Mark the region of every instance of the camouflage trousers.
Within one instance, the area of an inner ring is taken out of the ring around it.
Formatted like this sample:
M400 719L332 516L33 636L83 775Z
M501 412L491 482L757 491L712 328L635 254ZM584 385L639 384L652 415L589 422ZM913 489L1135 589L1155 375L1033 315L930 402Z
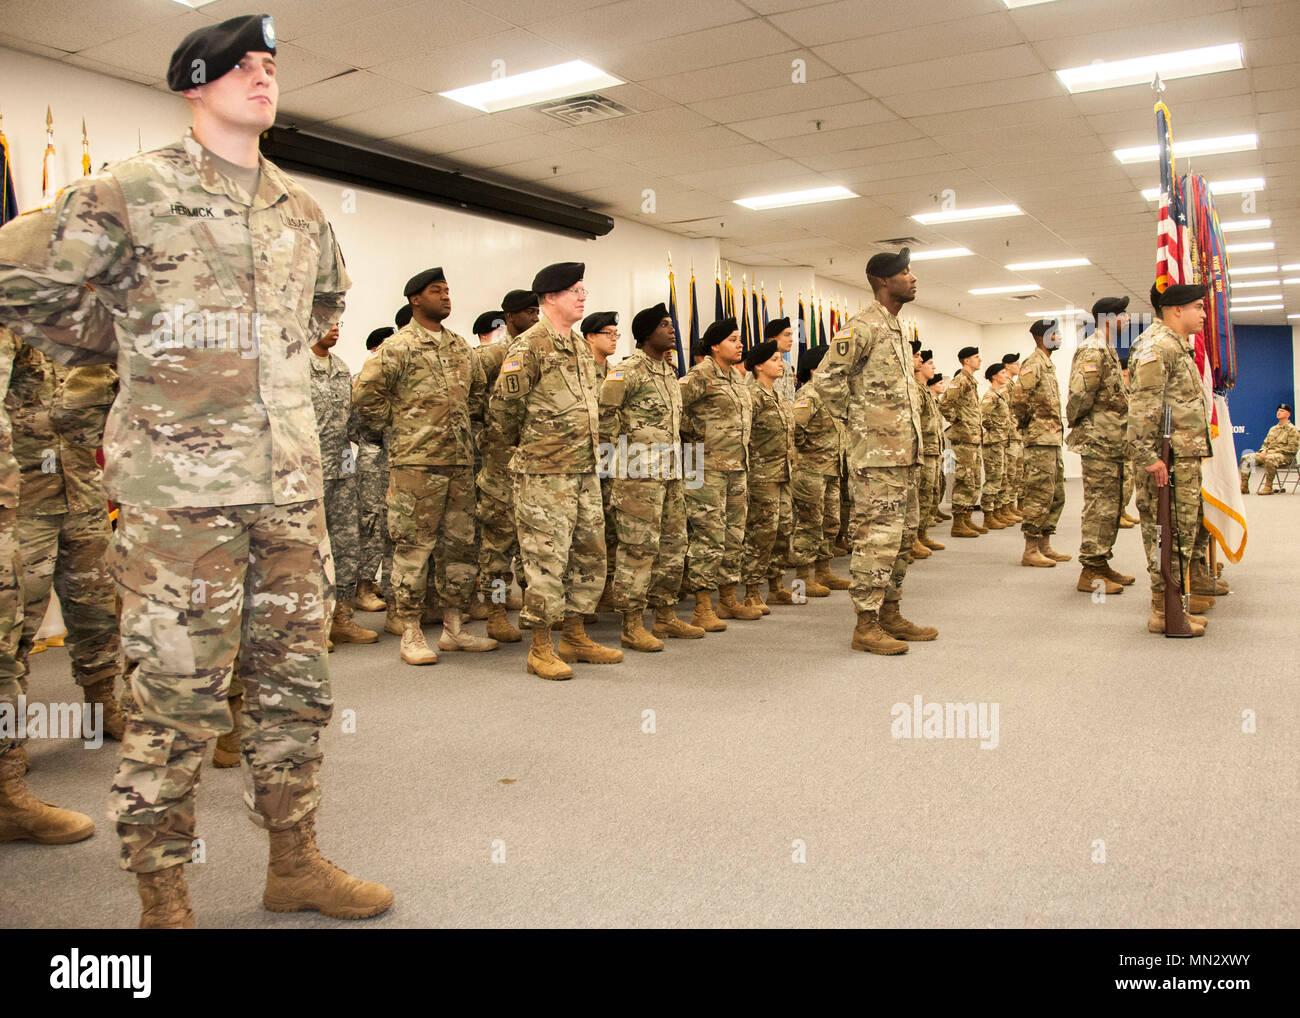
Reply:
M1062 453L1060 446L1030 445L1025 447L1024 462L1024 485L1020 508L1025 517L1021 531L1028 537L1048 536L1055 533L1065 500Z
M614 485L613 478L601 478L602 507L604 515L604 524L607 568L606 583L612 583L616 561L616 550L618 538L618 528L612 504L612 497Z
M491 595L497 581L501 581L504 590L508 590L515 579L513 564L519 552L514 503L480 486L477 492L477 515L480 533L478 566L480 587L486 597Z
M1170 494L1170 515L1175 537L1171 559L1174 572L1183 576L1183 591L1187 590L1186 571L1191 565L1196 541L1201 507L1201 463L1199 458L1175 458L1172 469L1172 488ZM1157 519L1159 489L1149 472L1135 468L1137 499L1142 537L1146 553L1152 593L1162 594L1164 590L1164 581L1160 572L1160 548Z
M970 513L979 505L982 485L982 467L981 444L954 441L951 445L955 458L954 486L952 492L952 512Z
M1024 459L1025 444L1017 437L1013 437L1006 446L1006 455L1004 475L1004 490L1006 503L1011 503L1023 497Z
M52 587L60 598L74 680L82 688L119 674L119 641L116 590L103 562L112 534L105 509L91 512L38 516L18 516L16 532L23 562L22 583L24 618L18 649L18 661L26 676L30 650L47 611Z
M18 509L0 506L0 706L7 705L16 719L18 707L18 697L24 692L21 680L24 670L18 659L18 646L23 626L22 573L21 556L16 532ZM22 741L14 737L0 737L0 754L20 745Z
M274 831L291 828L319 806L320 733L330 719L333 703L326 660L326 636L334 605L334 571L322 501L314 500L282 506L268 504L205 508L151 509L122 505L107 565L118 585L121 607L121 641L125 660L139 664L130 680L133 699L110 796L109 816L116 821L125 870L148 872L190 861L195 833L195 788L208 742L233 727L227 700L236 658L244 689L242 753L245 764L245 802L255 823Z
M1126 511L1133 498L1135 487L1135 468L1132 460L1126 458L1123 463L1123 473L1121 503L1121 510Z
M418 619L425 605L430 559L434 559L436 594L445 608L467 608L478 571L474 551L474 482L470 465L420 468L391 468L388 497L388 529L394 543L393 564L393 588L397 614L404 622Z
M792 473L791 490L794 530L791 545L791 564L797 567L807 566L833 557L833 543L840 532L841 501L839 476L806 471L796 468Z
M981 495L980 504L985 513L994 511L1010 501L1005 494L1005 466L1006 450L1005 445L994 442L985 444L981 447L984 470L984 484Z
M532 629L547 628L567 615L593 613L603 589L606 572L603 511L599 481L595 472L579 474L522 474L517 477L515 507L520 551L527 583L519 626Z
M1295 457L1276 452L1256 453L1253 458L1255 465L1263 469L1265 485L1271 488L1275 482L1277 470L1293 461ZM1250 458L1243 456L1241 464L1241 481L1243 486L1249 483L1251 473Z
M645 608L675 605L678 600L687 549L686 510L683 481L618 478L611 482L612 514L616 522L617 544L612 554L607 550L607 558L613 558L613 604L619 610L643 612Z
M717 590L721 585L740 583L748 502L746 471L724 471L705 469L699 487L687 489L685 495L689 535L687 572L690 590Z
M1082 457L1083 498L1079 560L1081 565L1103 568L1110 559L1119 527L1119 517L1122 510L1124 462L1097 457Z
M879 610L884 601L899 601L919 523L919 503L916 485L916 466L861 468L853 474L854 496L850 594L856 611Z
M917 477L919 520L919 527L930 527L937 519L936 512L939 505L939 498L942 487L942 478L940 472L940 454L923 454L917 468Z
M358 571L360 531L359 527L358 476L354 473L348 476L324 480L323 485L327 528L334 557L336 578L336 601L351 601L356 593Z
M751 482L747 483L748 499L742 578L746 584L758 584L769 578L779 577L784 574L793 518L793 508L790 482Z
M364 471L359 474L359 525L357 574L360 580L374 582L377 576L385 599L392 600L392 566L393 544L387 529L387 491L389 480L388 471Z

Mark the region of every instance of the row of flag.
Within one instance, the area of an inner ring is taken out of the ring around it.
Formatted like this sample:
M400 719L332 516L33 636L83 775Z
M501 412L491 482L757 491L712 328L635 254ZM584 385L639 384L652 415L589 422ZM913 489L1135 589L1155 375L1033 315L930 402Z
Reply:
M10 148L3 129L3 114L0 114L0 226L18 215L16 192L14 186ZM56 178L56 149L54 143L54 134L52 110L47 105L46 122L46 144L42 161L41 204L46 205L54 200L59 190ZM86 124L82 119L82 149L81 164L83 175L91 173L91 162Z

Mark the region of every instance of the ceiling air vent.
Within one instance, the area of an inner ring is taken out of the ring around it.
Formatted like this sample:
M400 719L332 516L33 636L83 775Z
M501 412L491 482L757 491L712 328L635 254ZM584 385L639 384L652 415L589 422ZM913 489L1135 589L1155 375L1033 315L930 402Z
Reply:
M623 117L638 112L609 98L596 94L589 94L541 104L534 108L538 111L571 126L579 126Z
M883 239L873 242L875 245L889 248L898 249L904 246L911 248L920 248L924 247L924 242L914 237L907 236L903 237Z
M1022 301L1029 300L1034 300L1039 298L1041 294L1033 293L1027 293L1029 294L1014 295L1009 299Z

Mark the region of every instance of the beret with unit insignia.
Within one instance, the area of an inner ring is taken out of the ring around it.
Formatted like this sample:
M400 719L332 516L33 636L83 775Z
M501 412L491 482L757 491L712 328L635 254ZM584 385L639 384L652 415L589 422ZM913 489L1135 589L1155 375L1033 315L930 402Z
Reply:
M751 348L744 356L744 364L747 370L753 371L755 367L769 360L778 351L778 346L775 340L767 340Z
M738 326L735 318L723 318L711 324L700 339L700 343L705 351L709 351L715 346L725 340L738 331Z
M635 344L639 346L656 330L664 319L669 317L668 310L665 303L661 302L653 307L643 309L634 315L631 326Z
M1171 285L1161 294L1153 284L1150 295L1151 304L1155 309L1186 305L1205 298L1206 292L1204 285L1183 284Z
M408 280L403 291L404 296L409 297L421 292L431 284L439 282L447 282L442 267L433 267L415 275Z
M276 38L273 18L266 14L234 17L218 24L197 29L186 36L172 54L166 81L170 90L178 92L203 85L216 80L235 68L247 52L261 52L276 53Z

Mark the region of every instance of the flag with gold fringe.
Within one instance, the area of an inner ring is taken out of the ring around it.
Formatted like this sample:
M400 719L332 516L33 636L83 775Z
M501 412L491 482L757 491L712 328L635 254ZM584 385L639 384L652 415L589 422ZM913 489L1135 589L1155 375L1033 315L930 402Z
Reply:
M668 306L669 317L673 327L675 339L677 374L679 378L686 373L686 366L682 348L680 328L678 324L677 303L675 289L675 281L670 254L669 253L668 262L669 299Z

